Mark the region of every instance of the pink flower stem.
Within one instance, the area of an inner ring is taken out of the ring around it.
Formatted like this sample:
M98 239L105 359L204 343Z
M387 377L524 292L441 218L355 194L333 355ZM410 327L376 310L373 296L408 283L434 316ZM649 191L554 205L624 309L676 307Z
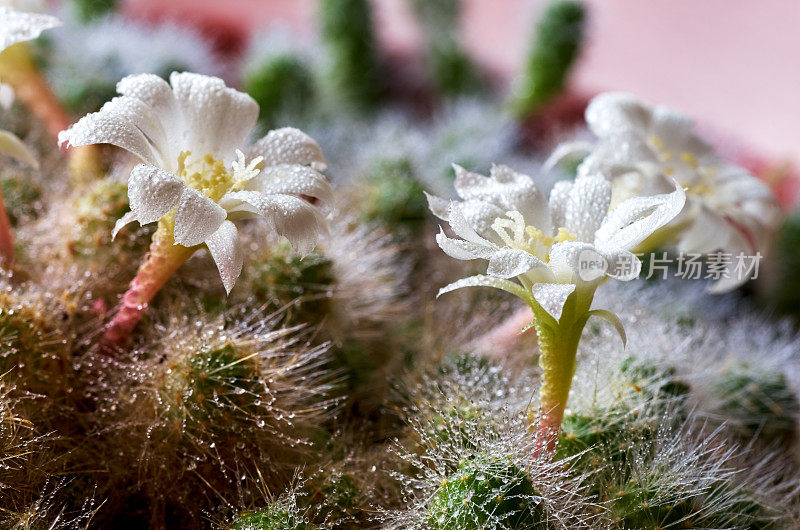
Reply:
M165 283L173 274L195 251L197 247L186 247L175 245L172 233L172 227L162 221L153 237L149 251L121 301L116 313L106 327L101 342L102 352L109 354L126 344L131 333L140 320L149 303Z
M14 248L13 239L10 222L3 198L2 192L0 189L0 264L7 267L13 263L15 255Z

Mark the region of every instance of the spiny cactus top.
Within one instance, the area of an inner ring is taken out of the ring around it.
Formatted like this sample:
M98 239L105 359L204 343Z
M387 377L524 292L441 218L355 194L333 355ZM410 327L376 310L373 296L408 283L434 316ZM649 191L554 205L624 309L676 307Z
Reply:
M250 96L225 86L221 79L190 73L172 73L169 84L156 75L148 74L130 76L118 82L117 91L122 95L106 103L99 112L88 114L58 136L60 144L82 145L109 143L130 151L143 161L130 172L128 192L132 210L118 221L114 232L134 220L142 224L161 220L171 231L176 245L190 247L205 244L217 264L226 290L230 291L241 271L242 255L234 219L261 216L281 235L285 236L301 254L309 253L328 228L321 206L332 203L332 191L328 182L318 171L327 167L321 149L313 139L296 128L275 129L250 147L247 159L238 148L244 144L256 121L259 107Z
M599 172L614 182L615 201L635 195L662 193L670 188L673 179L686 188L688 206L673 225L680 226L677 242L679 250L686 252L709 253L720 248L735 255L742 252L747 255L763 249L763 244L782 218L779 204L767 186L742 168L722 161L715 154L712 147L693 132L693 119L662 105L648 106L629 94L619 93L605 93L594 98L585 111L587 124L598 140L594 147L572 142L555 151L552 162L578 151L589 153L577 170L579 178ZM710 290L720 292L733 289L748 279L747 275L730 274L716 283Z
M642 264L630 250L677 215L683 207L685 199L683 188L678 187L673 193L629 199L610 211L612 184L598 174L574 181L558 182L547 201L532 179L505 166L494 166L488 178L456 166L455 188L464 201L449 201L429 195L430 207L434 214L447 221L459 239L449 238L442 230L437 236L438 245L450 256L461 260L488 259L488 276L475 276L457 281L443 288L440 294L462 287L483 285L501 288L529 301L531 296L555 319L559 319L566 299L579 285L596 286L600 279L607 276L626 281L637 278ZM599 265L590 270L582 267L588 263ZM522 285L508 281L515 276Z
M42 31L61 25L59 20L49 15L33 12L37 10L34 2L15 0L0 0L0 51L14 44L30 40L38 37Z

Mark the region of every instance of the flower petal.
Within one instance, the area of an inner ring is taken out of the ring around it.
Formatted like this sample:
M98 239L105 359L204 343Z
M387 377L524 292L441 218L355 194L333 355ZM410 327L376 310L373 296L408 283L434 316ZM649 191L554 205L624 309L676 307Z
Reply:
M667 224L681 212L686 201L685 191L675 182L676 189L673 193L644 197L636 197L627 200L620 204L610 212L596 233L595 243L599 249L632 249L657 230Z
M128 194L131 210L142 225L159 220L175 206L180 198L185 185L181 179L169 172L153 166L139 164L131 171L128 182Z
M525 300L529 298L527 292L518 284L512 281L484 275L477 275L458 280L440 289L437 294L437 298L443 294L461 288L483 286L497 288L508 292Z
M546 266L542 261L538 259L530 253L520 249L506 248L501 248L492 254L489 263L487 271L489 275L505 279L509 279L525 273L535 267Z
M621 132L625 130L645 130L649 125L651 117L651 111L645 106L633 95L619 92L607 92L594 97L587 107L585 117L587 124L592 132L601 139Z
M463 209L466 203L462 203L454 201L450 203L449 214L449 223L455 234L465 240L481 246L493 247L492 243L478 234L472 227L470 223L465 216Z
M146 130L151 132L157 128L157 117L138 99L123 96L115 98L103 105L98 112L88 114L65 130L60 132L58 136L59 145L81 146L102 143L108 143L129 151L139 157L143 162L160 167L164 165L160 154L144 132Z
M549 199L549 208L551 216L551 223L554 228L565 227L566 223L566 214L567 204L574 182L570 180L562 180L555 183L551 191Z
M0 154L7 155L36 169L39 169L39 164L32 151L15 135L8 131L0 130Z
M226 211L216 203L195 189L187 187L183 189L175 215L174 237L175 243L186 247L190 247L201 244L217 231L226 217Z
M173 72L170 76L170 82L177 103L185 119L185 131L188 136L187 140L193 151L197 149L196 157L211 153L215 158L228 161L233 159L235 149L243 144L255 125L258 115L258 104L247 94L226 86L222 79L215 77L186 72L181 73Z
M44 30L59 26L62 23L56 18L46 14L32 13L20 11L7 6L0 6L0 52L6 48L16 43L23 42L37 38Z
M590 242L594 240L595 234L607 214L611 199L612 189L611 183L601 176L594 175L576 179L569 193L564 214L565 226L569 232L576 235L578 241Z
M226 220L220 226L205 242L208 249L218 268L222 281L227 293L229 294L241 272L243 264L243 255L236 226L230 221Z
M605 276L608 268L607 260L593 245L582 242L569 241L554 244L550 250L548 264L557 282L564 283L591 282Z
M133 211L129 211L116 221L115 225L112 231L112 240L114 240L119 231L124 227L132 222L136 221L136 215Z
M297 196L280 194L266 195L252 191L229 192L220 202L230 212L246 212L262 216L278 234L287 238L295 249L302 255L306 255L315 247L321 236L328 234L327 222L317 207Z
M590 154L593 148L593 144L585 141L571 141L559 144L553 151L542 166L542 171L548 173L565 160L570 159L580 159L584 158Z
M264 194L272 194L276 193L302 195L313 197L329 205L333 203L333 192L330 184L322 174L307 166L284 164L266 167L254 178L247 182L245 190L258 191Z
M615 251L601 254L605 259L607 266L605 273L608 276L621 281L630 281L636 279L641 274L642 263L636 255L626 250L619 249Z
M429 192L424 192L427 199L430 211L437 217L448 222L449 218L449 211L450 201L428 193Z
M296 128L287 127L273 130L253 145L251 149L249 158L257 156L263 156L265 166L284 164L310 165L314 169L322 171L326 168L326 162L320 147L310 136Z
M568 283L537 283L532 286L532 293L534 298L545 311L558 321L560 319L563 309L565 303L570 294L575 291L576 285Z
M480 245L467 241L447 237L440 226L440 233L436 235L436 240L441 249L449 256L459 260L490 259L495 250L493 248Z

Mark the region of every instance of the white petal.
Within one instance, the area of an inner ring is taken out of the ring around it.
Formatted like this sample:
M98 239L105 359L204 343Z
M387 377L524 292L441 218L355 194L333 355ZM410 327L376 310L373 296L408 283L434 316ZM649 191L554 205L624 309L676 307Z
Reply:
M551 223L554 228L566 227L566 214L567 204L574 182L570 180L563 180L555 183L551 191L549 199L549 208L551 215Z
M12 105L14 101L15 94L13 89L10 85L0 82L0 107L5 109L9 109Z
M599 174L608 179L613 179L625 173L651 167L660 171L662 167L661 161L653 150L646 142L640 133L625 130L612 134L600 140L591 152L578 167L578 176L584 176Z
M466 218L463 211L465 203L460 203L454 201L450 203L449 214L449 223L455 234L465 240L481 246L492 247L492 243L478 234L472 227L470 222Z
M492 227L495 220L500 217L504 217L507 211L493 204L484 201L476 200L470 200L458 203L460 212L467 223L481 238L501 244L502 241Z
M605 273L610 277L622 281L630 281L636 279L640 275L642 264L638 257L634 254L626 250L617 250L612 252L603 253L607 266Z
M330 206L333 202L333 192L330 184L323 175L307 166L282 164L274 166L267 166L254 178L249 181L245 187L245 190L258 191L264 194L272 194L276 193L285 194L304 195L316 198Z
M564 284L560 283L537 283L532 286L532 293L534 298L542 307L549 314L558 321L560 319L563 309L565 303L570 294L575 290L576 285L568 283Z
M611 249L632 249L657 230L667 224L680 213L684 206L686 200L685 191L675 182L676 189L673 193L646 197L636 197L625 201L610 212L597 232L595 242L598 248Z
M471 242L450 238L446 236L440 226L440 233L436 235L436 240L441 249L449 256L459 260L490 259L495 251L494 248L475 244Z
M535 267L546 266L544 263L528 252L519 249L505 248L501 248L492 254L489 263L487 271L489 275L505 279L509 279L525 273Z
M237 229L231 221L226 220L220 225L219 229L210 236L205 242L212 257L217 265L222 281L227 293L229 294L241 272L243 263L243 255Z
M596 136L602 138L628 130L639 130L644 131L649 125L651 117L651 111L634 96L629 94L617 92L608 92L599 95L592 99L587 108L585 114L586 121L589 127Z
M593 144L583 141L572 141L559 144L544 163L542 168L543 172L548 173L554 169L558 165L567 159L576 159L585 158L592 150Z
M142 224L158 221L175 206L180 198L185 185L181 179L169 172L153 166L139 164L131 171L128 182L128 194L131 210L136 215L136 219Z
M185 72L181 73L173 72L170 76L170 81L176 101L186 121L186 131L188 135L188 144L196 156L211 154L217 159L233 160L235 149L243 144L256 123L258 112L258 104L248 95L226 86L221 78Z
M158 128L157 119L142 102L136 99L123 96L115 98L108 102L97 112L88 114L64 131L60 132L58 136L59 145L69 144L75 146L81 146L102 143L112 144L136 155L144 162L156 166L163 166L163 162L159 153L143 131L147 130L151 133Z
M424 192L428 202L429 209L435 216L443 220L448 221L449 219L449 211L450 201L428 193Z
M231 212L249 212L263 217L279 235L286 237L295 249L302 255L308 254L316 245L322 235L327 235L328 231L327 223L318 208L307 201L295 196L279 194L267 195L251 191L240 191L227 194L220 202Z
M30 13L16 10L6 6L0 6L0 51L14 44L34 39L38 37L42 31L62 25L59 20L49 15L36 13Z
M590 242L594 240L595 233L600 226L608 211L611 199L612 184L601 176L589 176L576 179L569 193L566 205L565 216L565 226L569 232L576 235L578 241Z
M439 290L437 294L437 298L443 294L461 288L483 286L497 288L511 293L525 300L528 299L526 291L518 284L512 281L489 276L477 275L461 279L446 286Z
M579 281L590 282L604 277L608 268L608 264L604 256L591 244L580 242L569 241L555 244L550 248L548 265L557 281L563 283L574 283Z
M114 227L112 231L112 240L114 240L118 232L124 227L132 222L136 221L136 215L133 211L129 211L121 218L117 220Z
M698 158L713 154L713 147L692 132L694 125L694 120L685 114L662 105L657 105L653 110L651 134L658 136L672 152L690 152Z
M265 166L284 164L290 164L309 165L313 168L322 171L327 167L321 148L310 136L295 128L287 127L270 131L267 135L253 145L250 152L250 158L257 156L264 156Z
M0 130L0 154L4 154L16 159L36 169L39 169L39 163L32 151L16 136L10 132L4 130Z
M175 215L174 239L175 243L187 247L191 247L203 243L218 229L226 217L226 211L216 203L195 189L187 187L183 189Z

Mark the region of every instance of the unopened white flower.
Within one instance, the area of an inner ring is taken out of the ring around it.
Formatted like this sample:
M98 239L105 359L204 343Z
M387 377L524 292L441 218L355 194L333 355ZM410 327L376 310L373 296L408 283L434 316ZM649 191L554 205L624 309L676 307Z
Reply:
M586 109L586 122L598 139L597 144L569 143L559 147L551 157L551 164L574 154L587 155L578 169L578 178L599 173L611 179L614 185L614 203L632 196L662 193L670 189L673 179L687 190L687 205L684 211L671 225L674 242L680 251L706 254L719 250L735 255L764 252L766 244L782 219L782 213L777 200L766 185L743 169L720 160L710 145L693 132L694 122L687 116L661 105L647 106L631 95L620 93L605 93L594 98ZM719 292L731 289L748 279L729 274L727 278L716 283L710 290Z
M590 293L605 276L625 281L638 277L642 263L629 251L675 217L683 208L685 197L680 186L669 194L629 199L610 211L612 185L603 177L594 175L575 181L558 182L547 200L531 179L505 166L493 166L490 177L469 172L456 165L455 189L463 201L449 201L429 195L429 205L434 214L447 221L458 238L449 238L442 229L437 236L438 245L450 256L460 260L488 259L488 276L481 275L465 278L443 288L440 294L462 287L483 285L501 288L529 301L531 297L553 317L559 320L565 300L578 287L586 287ZM520 283L511 282L516 277Z
M259 107L250 96L225 86L221 79L190 73L172 73L169 84L157 76L149 74L129 76L118 82L117 91L122 95L106 103L98 112L89 114L59 135L59 143L78 146L99 143L113 144L135 154L142 162L131 171L128 188L131 211L117 222L114 232L134 220L144 224L162 220L173 225L174 244L189 247L205 244L217 264L225 287L229 292L241 272L242 254L237 229L232 221L249 217L262 217L281 235L285 236L302 255L310 252L328 228L321 206L332 203L332 191L328 181L317 171L326 168L322 150L313 139L295 128L274 129L251 147L246 157L240 150L256 122Z

